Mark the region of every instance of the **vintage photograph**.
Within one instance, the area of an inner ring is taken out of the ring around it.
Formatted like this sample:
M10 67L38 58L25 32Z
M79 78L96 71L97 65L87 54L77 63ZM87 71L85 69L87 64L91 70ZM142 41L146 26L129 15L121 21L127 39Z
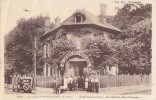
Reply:
M152 72L151 68L152 52L151 44L152 36L152 4L144 0L141 2L132 1L96 0L85 0L82 2L79 0L21 0L9 0L8 5L9 5L6 24L7 26L4 41L4 94L47 94L72 95L76 94L83 95L90 95L94 94L107 95L151 95L152 87ZM4 0L2 3L7 4Z

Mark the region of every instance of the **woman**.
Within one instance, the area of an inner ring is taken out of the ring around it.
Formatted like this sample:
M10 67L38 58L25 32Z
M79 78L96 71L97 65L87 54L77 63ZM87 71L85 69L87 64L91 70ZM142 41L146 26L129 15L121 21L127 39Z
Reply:
M88 88L88 80L89 82L88 76L86 76L85 81L85 88L86 92Z
M66 91L68 87L68 78L66 76L64 79L64 90Z

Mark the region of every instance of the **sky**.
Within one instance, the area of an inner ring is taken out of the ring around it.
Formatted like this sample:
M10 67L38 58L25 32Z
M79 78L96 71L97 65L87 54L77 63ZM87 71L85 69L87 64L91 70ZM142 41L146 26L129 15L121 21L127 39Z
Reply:
M100 4L103 3L107 5L107 9L106 14L109 15L115 15L116 13L115 7L122 7L126 0L122 1L116 0L117 1L105 0L2 0L1 3L1 30L2 34L8 34L10 30L11 30L16 26L17 22L20 18L24 18L29 19L27 18L38 16L42 14L43 16L48 15L50 16L51 20L51 22L54 22L54 20L56 17L60 17L61 19L61 21L63 21L68 17L75 11L78 9L85 9L90 12L97 16L100 12ZM24 11L24 9L30 10L30 12ZM147 1L145 0L144 0L145 2ZM120 2L115 2L118 1Z

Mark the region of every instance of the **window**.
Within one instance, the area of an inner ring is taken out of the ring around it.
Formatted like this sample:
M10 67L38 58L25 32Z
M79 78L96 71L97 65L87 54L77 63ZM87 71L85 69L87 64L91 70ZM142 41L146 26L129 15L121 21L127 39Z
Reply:
M50 57L50 44L47 44L47 57Z
M80 16L76 16L76 22L79 23L81 22L81 16L79 15Z
M51 56L50 55L50 44L45 44L43 47L44 54L44 58Z
M45 59L46 57L47 51L46 53L47 49L46 51L46 45L43 46L44 50L44 55Z
M46 65L46 76L48 76L48 65Z
M86 18L85 17L84 15L80 13L76 13L75 18L75 22L77 23L84 22Z

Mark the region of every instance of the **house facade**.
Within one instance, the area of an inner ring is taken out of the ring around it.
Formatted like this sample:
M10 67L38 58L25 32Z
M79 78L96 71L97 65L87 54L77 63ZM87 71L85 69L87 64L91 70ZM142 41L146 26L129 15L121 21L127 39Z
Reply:
M42 48L44 59L44 66L42 70L44 76L53 76L57 74L57 75L70 76L70 75L77 76L88 75L93 69L94 71L96 66L92 65L94 63L84 52L82 48L82 41L83 39L83 42L86 37L91 39L93 40L97 38L95 37L103 38L107 41L111 41L110 35L114 35L122 33L121 32L121 30L120 30L109 23L107 22L106 17L106 5L101 3L100 8L100 15L96 16L84 9L82 10L77 10L69 17L64 21L60 24L61 19L56 17L55 22L53 28L51 28L50 23L50 18L47 16L45 19L45 31L44 36L40 37ZM52 63L49 63L48 60L52 61L51 56L51 52L53 46L50 42L58 40L61 38L65 38L70 41L75 45L76 49L65 54L64 55L61 59L53 59ZM105 70L104 68L104 73L112 74L114 75L118 74L118 66L114 65L115 66L111 66L111 69L108 65Z

